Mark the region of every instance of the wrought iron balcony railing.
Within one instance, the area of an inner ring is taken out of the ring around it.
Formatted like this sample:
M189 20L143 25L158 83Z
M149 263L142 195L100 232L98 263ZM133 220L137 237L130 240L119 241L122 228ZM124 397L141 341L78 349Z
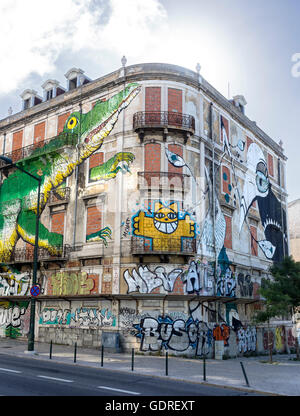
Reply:
M52 204L58 203L67 202L70 200L70 189L69 187L66 187L57 189L51 191L49 199L49 203Z
M165 254L188 255L194 255L196 252L196 240L191 238L174 238L170 237L160 238L152 238L150 239L138 237L131 237L131 254Z
M138 172L138 183L140 187L158 187L171 188L169 189L176 188L184 188L188 187L188 182L191 175L174 172L150 171L145 171L141 172Z
M75 145L77 142L78 137L77 134L61 133L60 135L38 142L32 144L3 154L14 162L16 162L31 156L35 156L37 157L45 153L51 152L62 148L66 146ZM5 162L0 159L0 168L6 166Z
M152 111L147 111L145 112L138 112L134 114L133 119L133 128L135 131L139 129L148 128L165 128L188 131L193 134L195 130L195 120L193 116L186 114L181 113L164 111L160 112Z
M48 250L44 248L38 248L38 260L48 260L65 259L69 257L70 249L70 245L64 245L58 246L53 247L55 254L50 254ZM34 252L34 246L28 246L25 248L21 248L15 249L11 257L11 261L20 263L21 262L33 262Z

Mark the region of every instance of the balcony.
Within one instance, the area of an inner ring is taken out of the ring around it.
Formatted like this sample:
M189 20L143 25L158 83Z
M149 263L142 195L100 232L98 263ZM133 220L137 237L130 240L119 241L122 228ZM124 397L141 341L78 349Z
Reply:
M38 261L63 260L69 258L70 248L69 244L55 247L58 253L54 255L50 254L47 249L43 248L38 248ZM10 263L20 263L33 262L34 254L34 246L28 246L25 248L15 249L11 257Z
M149 189L153 190L155 189L174 190L178 190L182 191L183 189L188 192L190 181L190 175L176 172L148 171L144 171L142 172L138 172L138 183L139 189Z
M49 205L55 205L59 204L68 203L70 199L70 189L69 187L65 187L63 188L59 188L51 191L49 198Z
M196 239L188 238L151 238L151 239L136 237L131 237L131 253L134 255L174 255L178 255L191 256L195 255L196 251Z
M134 114L133 119L133 127L134 131L138 133L142 140L144 136L144 131L147 129L153 130L154 129L159 129L163 130L165 136L168 130L176 131L184 133L186 140L188 136L195 134L195 120L193 116L185 114L174 112L169 112L165 111L161 112L157 112L138 112Z
M76 145L78 139L77 135L63 133L59 135L36 143L34 143L31 145L20 148L4 154L2 155L11 159L14 163L19 161L25 159L33 157L38 157L46 153L50 153L56 151L65 147L66 146L72 146ZM0 168L7 166L4 161L0 160Z

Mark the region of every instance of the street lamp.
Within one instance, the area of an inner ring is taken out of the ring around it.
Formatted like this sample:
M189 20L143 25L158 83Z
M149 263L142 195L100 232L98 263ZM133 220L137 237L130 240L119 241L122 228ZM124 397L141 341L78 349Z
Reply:
M28 175L38 181L38 194L37 201L36 222L35 239L34 250L33 269L33 273L32 286L36 285L37 277L37 271L38 249L38 244L39 224L40 202L41 178L33 175L17 165L9 158L5 156L0 156L0 160L4 161L8 166L9 168L14 167ZM30 323L28 342L28 351L33 352L34 350L34 344L35 322L35 303L36 299L33 295L31 298Z

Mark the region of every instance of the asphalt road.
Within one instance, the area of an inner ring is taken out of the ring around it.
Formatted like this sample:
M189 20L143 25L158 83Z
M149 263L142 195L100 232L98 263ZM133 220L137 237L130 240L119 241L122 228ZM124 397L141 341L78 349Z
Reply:
M103 396L107 397L116 396L125 396L135 398L146 396L241 396L252 396L256 394L226 388L221 388L193 383L183 382L173 380L107 370L103 368L92 368L81 366L40 360L33 358L22 358L4 354L0 354L0 395L5 396Z

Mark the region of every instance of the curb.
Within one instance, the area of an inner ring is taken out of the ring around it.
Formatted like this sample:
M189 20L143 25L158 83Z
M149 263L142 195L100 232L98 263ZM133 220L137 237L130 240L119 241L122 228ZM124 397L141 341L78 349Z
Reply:
M51 360L46 357L41 357L38 352L34 352L34 354L30 354L26 351L22 352L17 352L13 351L9 352L2 352L0 349L0 354L7 355L12 355L17 356L20 358L37 359L41 361L47 361L54 362L59 364L83 366L83 367L94 368L100 370L104 370L117 373L120 372L129 374L133 374L137 376L142 376L161 379L168 379L174 381L178 381L193 384L198 384L211 387L215 387L234 390L251 393L255 393L260 395L273 396L280 396L282 397L287 395L277 393L269 392L247 387L229 386L227 385L217 384L205 381L191 381L184 379L176 377L151 374L147 374L135 372L128 370L121 369L119 370L105 367L101 367L100 361L99 363L99 367L91 364L91 362L88 363L76 361L76 363L72 362L67 362L53 358L53 356ZM70 356L70 360L72 360L72 356Z

